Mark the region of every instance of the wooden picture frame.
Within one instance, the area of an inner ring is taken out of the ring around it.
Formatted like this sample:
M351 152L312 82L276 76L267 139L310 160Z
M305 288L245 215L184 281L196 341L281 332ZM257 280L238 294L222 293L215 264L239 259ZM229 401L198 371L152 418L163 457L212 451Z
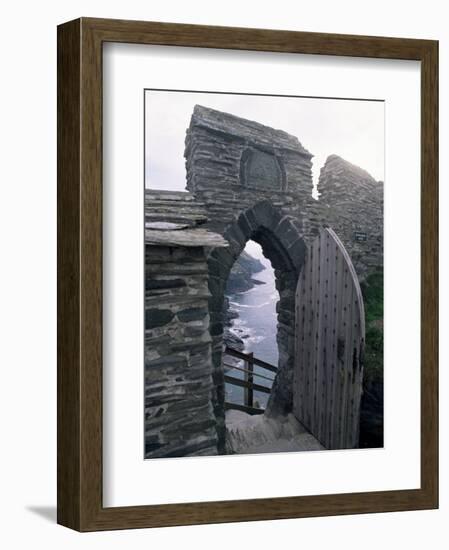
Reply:
M58 523L80 531L152 527L410 510L429 509L438 507L438 268L438 42L426 40L372 37L130 21L82 18L58 26ZM208 502L105 508L102 502L102 58L103 42L168 45L356 57L416 60L421 62L421 421L421 489Z

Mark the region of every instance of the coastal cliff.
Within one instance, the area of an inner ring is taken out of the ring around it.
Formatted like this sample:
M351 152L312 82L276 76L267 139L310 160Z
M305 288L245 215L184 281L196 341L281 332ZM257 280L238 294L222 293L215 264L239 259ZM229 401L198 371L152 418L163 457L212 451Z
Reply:
M239 292L244 292L251 289L256 284L260 284L260 282L253 278L253 275L264 270L265 268L261 261L255 258L245 251L243 251L234 264L231 270L227 284L226 291L226 296Z
M255 258L245 251L243 251L234 264L230 273L225 293L223 309L224 323L224 344L232 348L242 351L244 347L243 339L246 335L242 334L238 334L236 330L232 330L234 320L238 317L238 313L234 310L230 304L229 297L234 294L248 291L257 284L264 284L253 277L254 275L264 270L265 268L261 261Z

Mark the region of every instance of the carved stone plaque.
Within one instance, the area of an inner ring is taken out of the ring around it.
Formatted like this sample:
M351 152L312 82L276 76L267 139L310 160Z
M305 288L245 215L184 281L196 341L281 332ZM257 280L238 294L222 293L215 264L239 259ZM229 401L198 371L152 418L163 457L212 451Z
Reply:
M243 184L250 187L257 187L263 189L267 188L272 189L281 189L282 185L282 171L278 159L272 154L266 152L255 150L251 150L242 156L242 174Z

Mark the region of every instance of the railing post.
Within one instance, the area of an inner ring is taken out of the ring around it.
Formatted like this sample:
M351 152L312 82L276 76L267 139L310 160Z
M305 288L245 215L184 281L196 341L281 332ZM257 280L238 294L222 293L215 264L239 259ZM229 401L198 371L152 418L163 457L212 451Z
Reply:
M248 354L248 358L246 362L247 366L247 372L245 372L245 381L252 386L245 388L244 394L245 400L245 405L249 407L253 407L253 387L252 389L253 381L253 370L254 366L253 361L253 352Z

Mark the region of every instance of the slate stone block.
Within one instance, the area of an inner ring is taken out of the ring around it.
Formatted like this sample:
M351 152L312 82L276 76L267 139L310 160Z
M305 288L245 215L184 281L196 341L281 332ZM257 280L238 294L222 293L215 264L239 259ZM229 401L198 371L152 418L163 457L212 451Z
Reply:
M253 232L253 228L249 221L246 217L244 213L242 213L238 218L237 222L240 229L246 240L248 240Z
M269 229L273 229L277 226L281 219L281 215L268 201L264 201L256 204L252 209L252 212L254 212L256 220L258 221L258 225L265 227Z
M145 286L146 290L174 289L184 287L186 286L186 281L180 278L170 279L156 279L147 277L145 282Z
M147 309L145 312L145 327L147 330L163 326L171 322L174 317L174 313L170 310L166 309Z
M192 307L193 308L188 308L177 312L177 318L182 322L188 322L192 321L201 320L208 314L208 309Z

